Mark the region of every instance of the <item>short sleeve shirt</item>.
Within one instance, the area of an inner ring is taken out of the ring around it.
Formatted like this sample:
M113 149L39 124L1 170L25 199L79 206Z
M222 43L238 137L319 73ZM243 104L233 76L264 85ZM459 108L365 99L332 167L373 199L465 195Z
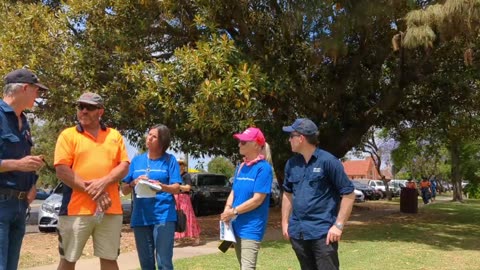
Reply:
M262 160L250 166L246 165L242 166L241 165L237 169L236 175L234 179L233 186L234 197L232 206L235 208L253 197L254 193L262 193L267 195L261 205L255 209L245 213L238 215L232 224L235 234L242 239L246 239L260 241L263 239L267 223L269 211L269 203L273 177L272 168L270 164L264 160Z
M303 239L307 240L320 239L326 236L330 228L336 220L342 195L353 193L354 189L353 184L347 176L341 163L336 157L325 151L317 148L308 163L306 163L304 157L298 154L288 160L285 169L285 177L283 187L285 192L292 193L292 213L289 221L288 232L290 236L295 239Z
M80 132L75 126L64 130L60 134L56 144L54 160L54 165L66 165L72 168L72 170L86 181L97 179L109 174L112 170L122 162L129 162L129 160L124 141L120 133L114 129L108 128L104 130L100 130L96 139L86 131ZM64 192L60 215L91 215L95 212L96 204L86 192L82 192L66 188ZM122 214L118 183L112 183L106 188L113 205L104 213L111 214Z
M153 160L148 158L147 153L134 157L130 165L128 174L122 181L129 184L140 176L145 175L150 179L159 181L164 184L170 185L176 183L181 184L182 180L180 174L180 169L178 163L173 155L166 153L159 158ZM176 221L177 219L175 208L175 201L172 194L166 192L158 191L155 197L149 198L138 198L134 195L133 209L131 219L131 227L146 226L158 224L163 224L168 221Z

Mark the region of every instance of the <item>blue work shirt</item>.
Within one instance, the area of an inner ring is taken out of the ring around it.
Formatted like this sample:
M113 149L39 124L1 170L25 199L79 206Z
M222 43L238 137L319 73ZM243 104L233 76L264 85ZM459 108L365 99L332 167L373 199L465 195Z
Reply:
M354 191L354 187L352 183L345 173L341 162L331 154L318 148L314 152L308 163L306 163L304 157L298 154L288 160L285 169L285 177L283 187L285 192L292 193L292 213L289 220L288 230L289 236L295 239L315 240L325 237L331 227L335 222L337 217L341 199L341 195L349 194Z
M131 219L131 227L146 226L158 224L164 224L169 221L176 221L177 217L175 209L175 201L173 195L159 190L154 197L148 198L138 198L134 195L133 209ZM122 181L129 184L140 176L145 175L150 179L158 181L164 184L170 185L176 183L182 184L182 179L180 175L180 169L178 163L173 155L166 153L159 158L153 160L148 158L147 153L134 157L130 165L128 174Z
M31 148L33 145L31 137L30 128L27 120L24 114L21 114L22 128L21 130L19 129L18 120L14 110L6 103L2 100L0 100L0 160L9 159L20 159L31 154ZM33 172L9 171L0 173L0 188L8 188L23 191L29 191L36 182L37 175Z

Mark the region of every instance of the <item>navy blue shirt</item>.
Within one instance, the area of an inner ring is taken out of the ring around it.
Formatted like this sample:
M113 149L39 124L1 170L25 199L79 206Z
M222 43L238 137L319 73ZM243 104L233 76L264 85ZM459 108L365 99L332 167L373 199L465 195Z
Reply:
M295 239L303 239L307 240L320 239L326 236L329 230L336 220L341 200L341 195L353 193L354 187L352 183L345 173L341 162L331 154L321 149L317 148L307 164L303 156L298 154L289 159L286 164L285 171L285 177L283 187L285 192L292 193L292 213L290 217L288 229L289 236Z
M30 128L27 120L24 114L21 115L22 129L19 131L18 119L13 109L6 103L2 100L0 100L0 160L9 159L20 159L31 154L31 148L33 144L31 138ZM37 178L36 172L30 172L11 171L0 173L0 188L9 188L24 191L30 190L35 183Z

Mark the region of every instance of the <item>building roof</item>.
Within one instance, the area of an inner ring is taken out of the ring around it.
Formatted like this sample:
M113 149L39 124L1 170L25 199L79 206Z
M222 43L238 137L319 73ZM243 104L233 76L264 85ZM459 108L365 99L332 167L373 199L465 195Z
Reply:
M371 158L367 158L363 160L350 160L343 162L344 169L346 174L349 175L368 175L369 173L370 166L372 165L373 161Z

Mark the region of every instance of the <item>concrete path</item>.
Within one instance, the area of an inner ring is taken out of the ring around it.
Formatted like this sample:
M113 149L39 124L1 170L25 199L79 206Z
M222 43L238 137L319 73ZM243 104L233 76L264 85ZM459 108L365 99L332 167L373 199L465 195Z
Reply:
M174 250L174 255L173 259L179 259L187 257L191 257L210 254L220 252L217 248L218 242L212 240L206 242L206 243L195 247L191 246L175 247ZM121 253L118 259L119 269L122 270L135 270L140 269L140 265L138 259L136 251L132 251L134 252ZM81 259L77 262L76 267L77 270L94 270L99 269L99 259L95 257L96 258L85 259ZM53 270L57 269L58 263L53 265L48 265L30 268L26 268L29 270Z
M205 242L198 246L184 246L174 247L174 253L173 260L184 258L205 255L217 253L221 253L218 249L219 240L213 239L207 239ZM121 253L118 259L119 269L122 270L134 270L141 269L136 251L132 251L134 252ZM76 270L94 270L99 269L99 260L96 258L84 259L80 259L76 265ZM280 229L268 229L264 237L264 241L278 240L282 238L282 234ZM53 270L57 269L58 263L53 265L48 265L30 268L26 268L29 270Z

